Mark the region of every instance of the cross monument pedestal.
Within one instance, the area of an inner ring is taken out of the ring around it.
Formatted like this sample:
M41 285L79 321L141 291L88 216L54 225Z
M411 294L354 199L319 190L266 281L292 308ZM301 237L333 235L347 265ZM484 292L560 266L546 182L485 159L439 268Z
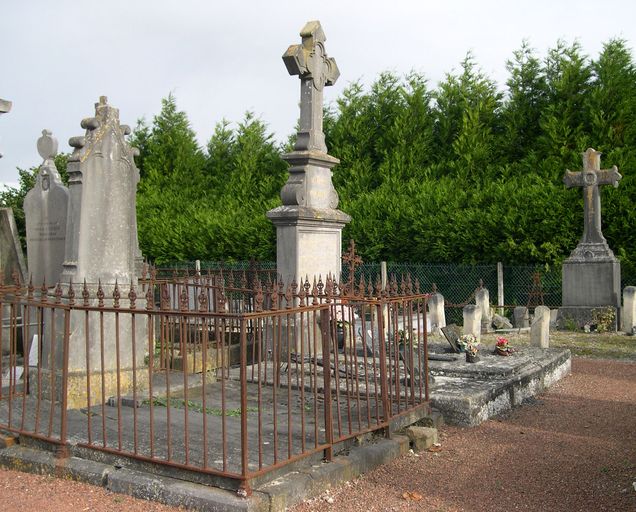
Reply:
M621 284L620 263L608 245L601 231L601 210L599 186L611 184L617 187L622 177L616 166L606 170L600 169L600 159L601 153L589 147L583 154L583 171L573 172L567 170L563 180L566 187L582 187L584 196L584 231L580 242L563 264L562 271L562 306L559 310L557 322L558 327L564 327L567 321L574 321L578 327L595 324L594 311L607 307L615 308L617 321L620 312L621 298L620 288Z

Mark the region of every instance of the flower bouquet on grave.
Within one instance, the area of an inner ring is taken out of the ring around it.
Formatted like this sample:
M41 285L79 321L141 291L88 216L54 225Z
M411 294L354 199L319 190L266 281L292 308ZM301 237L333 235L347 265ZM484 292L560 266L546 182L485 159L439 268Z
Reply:
M470 334L464 334L457 340L457 344L461 351L466 352L466 361L472 363L479 361L478 352L479 348L479 342L474 335Z
M495 354L502 356L509 356L513 354L514 350L509 345L509 340L504 337L498 337L495 348Z

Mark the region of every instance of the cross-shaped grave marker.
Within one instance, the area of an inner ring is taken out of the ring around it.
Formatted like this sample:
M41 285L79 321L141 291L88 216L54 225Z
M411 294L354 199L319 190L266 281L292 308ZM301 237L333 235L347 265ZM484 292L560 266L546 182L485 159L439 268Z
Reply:
M283 60L290 75L299 75L301 80L300 121L300 125L295 146L295 151L312 150L327 152L323 130L323 92L324 86L334 85L340 73L334 59L327 57L324 45L326 38L319 21L309 21L301 31L302 43L290 46L283 56Z
M355 244L354 240L351 238L348 252L344 253L341 258L343 262L349 266L349 272L348 289L352 292L355 285L355 268L363 263L362 258L356 253Z
M611 184L616 188L622 177L616 166L604 170L600 170L600 159L601 153L589 147L583 154L583 170L579 172L566 171L563 181L567 188L582 187L584 194L584 230L581 243L589 243L596 244L605 242L601 229L601 208L599 186Z

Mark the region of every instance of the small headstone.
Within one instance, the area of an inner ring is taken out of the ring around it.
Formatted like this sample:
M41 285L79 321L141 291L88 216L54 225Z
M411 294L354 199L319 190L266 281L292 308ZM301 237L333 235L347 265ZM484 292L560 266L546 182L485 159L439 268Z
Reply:
M518 306L513 309L514 327L517 328L526 328L530 327L530 322L529 311L527 307L523 306Z
M636 286L626 286L623 292L622 326L622 330L629 335L632 335L636 326Z
M480 286L475 292L475 299L476 305L480 307L481 311L481 328L483 332L490 332L492 319L491 314L491 309L489 297L489 292L487 288Z
M473 334L479 342L481 338L482 324L482 315L481 306L469 304L463 308L463 334Z
M497 329L512 329L513 327L510 321L504 316L498 314L494 314L492 320L492 325Z
M442 328L446 326L445 311L445 301L443 295L438 292L431 294L428 300L428 318L430 321L432 333L439 335Z
M531 345L540 348L549 348L550 315L550 309L545 306L536 306L534 313L534 318L531 325Z
M451 346L452 350L456 353L460 352L459 346L457 345L457 341L461 335L461 329L455 324L450 324L450 325L443 327L440 329L442 333Z
M2 272L4 283L14 283L14 275L19 278L21 283L24 283L27 275L23 252L19 236L12 209L10 208L0 208L0 268Z
M44 161L40 168L35 185L27 194L24 203L27 244L27 251L29 274L34 284L38 286L44 282L51 286L59 282L65 255L67 213L69 198L68 189L63 185L54 161L57 152L58 144L56 139L49 130L43 130L42 135L37 143L38 152Z

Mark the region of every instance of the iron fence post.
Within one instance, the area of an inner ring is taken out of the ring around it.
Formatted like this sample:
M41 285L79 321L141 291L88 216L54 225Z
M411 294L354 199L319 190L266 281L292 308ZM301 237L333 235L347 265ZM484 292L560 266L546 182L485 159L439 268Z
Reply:
M380 299L377 304L378 312L378 327L380 370L380 382L382 406L383 408L384 421L387 425L385 430L387 439L391 437L390 426L390 421L391 413L388 394L387 367L386 360L386 345L385 330L383 314L383 310L386 305L383 300Z
M240 399L241 409L241 483L241 489L247 496L251 495L251 487L249 483L248 474L249 469L248 444L248 426L247 377L247 348L246 325L245 318L240 318L240 391L241 395Z
M327 445L325 452L325 460L331 462L333 459L333 422L331 400L331 378L330 345L331 308L332 304L327 304L326 308L321 310L320 314L322 343L324 403L325 441ZM336 357L335 364L335 371L338 371Z

